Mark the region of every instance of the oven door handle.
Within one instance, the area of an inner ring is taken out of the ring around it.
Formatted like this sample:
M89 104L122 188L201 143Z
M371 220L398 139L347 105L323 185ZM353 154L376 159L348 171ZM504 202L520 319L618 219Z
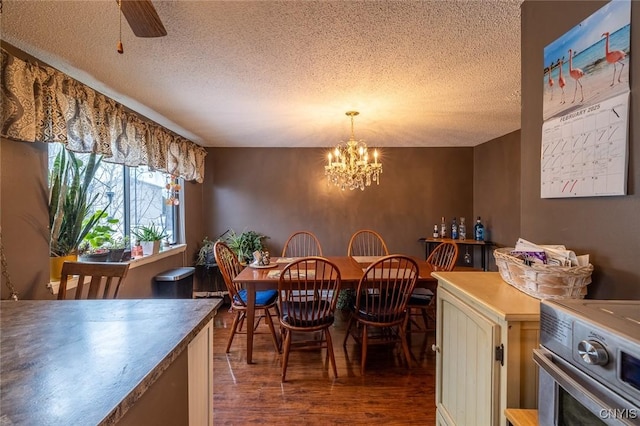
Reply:
M603 410L619 407L620 408L629 408L630 404L617 398L605 401L597 396L581 383L553 362L553 354L545 349L541 348L533 350L533 358L535 362L549 374L550 374L560 387L566 390L589 409L596 415ZM630 423L625 419L620 419L602 418L601 420L607 424L618 424L630 425L638 423ZM600 385L594 382L595 387Z
M533 360L537 363L553 376L554 380L556 380L562 388L572 390L572 393L577 392L586 396L593 400L594 403L601 407L607 407L606 403L598 398L594 397L585 387L556 365L553 362L551 354L545 354L538 349L533 349Z

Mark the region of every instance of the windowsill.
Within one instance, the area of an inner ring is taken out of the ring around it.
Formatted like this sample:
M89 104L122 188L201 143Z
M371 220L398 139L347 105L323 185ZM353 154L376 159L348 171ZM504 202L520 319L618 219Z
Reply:
M133 269L169 257L186 251L186 244L177 244L164 249L157 254L145 256L133 259L127 262L130 265L128 269ZM47 284L47 288L55 295L58 295L59 281L52 281ZM77 287L77 277L72 277L67 282L67 289L72 289Z
M184 252L186 249L186 244L176 244L162 250L158 254L145 256L133 259L128 262L130 265L129 269L133 269L140 266L157 261L164 258L180 253Z

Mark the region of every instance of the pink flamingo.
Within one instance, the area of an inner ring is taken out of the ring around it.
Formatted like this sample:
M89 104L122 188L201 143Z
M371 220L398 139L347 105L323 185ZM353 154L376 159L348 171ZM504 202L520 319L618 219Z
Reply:
M627 55L621 50L609 51L609 31L602 34L603 37L606 36L605 53L606 58L607 62L614 65L614 70L612 82L610 86L613 86L615 82L616 67L616 63L621 63L621 69L620 73L618 77L618 82L620 82L622 71L625 65L622 61Z
M559 59L559 69L558 84L562 90L561 101L560 103L563 104L565 103L565 93L564 88L566 83L562 73L563 67L563 59Z
M552 62L549 67L548 76L548 85L550 89L551 93L551 97L550 100L554 99L553 98L553 90L554 82L551 75L552 74L552 70L553 64Z
M581 91L581 98L580 102L584 101L583 88L580 80L584 75L584 73L581 69L572 67L572 56L573 50L569 48L569 71L570 77L574 79L576 82L574 93L574 98L572 102L574 104L578 86L579 84Z
M553 70L553 61L550 66L549 64L549 76L548 81L547 79L549 85L549 89L551 92L551 100L553 100L553 80L551 77L551 73Z

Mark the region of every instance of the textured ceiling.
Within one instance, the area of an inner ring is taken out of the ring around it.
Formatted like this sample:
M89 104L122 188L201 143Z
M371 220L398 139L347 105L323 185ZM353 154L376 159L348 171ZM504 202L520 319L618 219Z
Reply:
M474 146L520 128L520 0L444 1L223 1L153 1L169 35L163 38L136 38L123 18L124 55L117 54L119 15L115 0L72 1L4 0L2 4L2 39L121 102L131 108L203 146L262 147L328 147L349 137L348 109L361 112L355 121L355 137L377 147Z

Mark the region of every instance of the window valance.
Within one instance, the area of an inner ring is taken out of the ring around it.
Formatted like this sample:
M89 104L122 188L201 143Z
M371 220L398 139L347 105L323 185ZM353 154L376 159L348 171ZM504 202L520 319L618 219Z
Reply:
M63 142L69 150L77 152L94 152L103 154L105 161L132 166L145 165L190 180L203 182L205 149L153 122L144 119L108 97L49 66L27 62L2 49L2 76L1 80L2 100L0 136L10 139L29 142Z

